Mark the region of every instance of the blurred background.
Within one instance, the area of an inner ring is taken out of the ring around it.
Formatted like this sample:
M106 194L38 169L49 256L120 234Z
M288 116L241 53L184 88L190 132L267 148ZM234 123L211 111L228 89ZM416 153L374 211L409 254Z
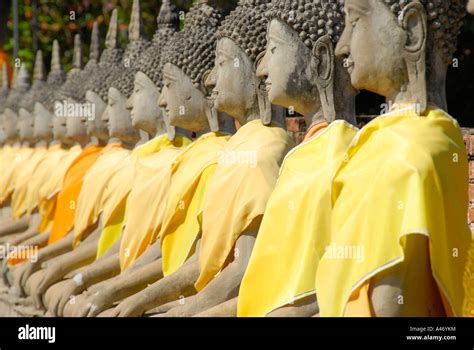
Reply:
M132 3L132 0L8 0L0 0L0 64L6 60L13 64L14 58L19 57L31 71L36 50L42 49L48 65L53 40L57 39L61 45L63 66L67 72L71 66L73 43L75 33L80 33L84 44L83 48L86 59L88 55L88 45L92 26L94 21L99 21L102 41L103 43L108 24L113 8L119 8L120 37L124 44L127 42L127 32ZM451 115L459 120L463 127L474 127L474 16L467 16L456 54L459 66L450 68L448 79L448 95L449 111ZM157 14L162 0L140 0L145 31L147 38L151 38L155 30ZM384 102L380 97L369 93L360 93L357 103L358 114L377 115L380 111L380 104ZM237 4L237 0L210 0L209 2L219 8L224 15L228 14ZM172 0L180 11L187 12L194 0ZM71 13L76 17L71 20Z

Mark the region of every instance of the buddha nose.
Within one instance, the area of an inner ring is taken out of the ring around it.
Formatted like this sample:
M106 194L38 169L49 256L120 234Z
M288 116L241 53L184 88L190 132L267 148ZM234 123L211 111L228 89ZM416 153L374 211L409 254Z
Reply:
M133 93L127 100L125 106L127 110L131 111L133 107Z
M349 35L349 29L346 27L344 30L338 43L335 50L335 55L339 58L344 59L349 57L350 56Z
M256 74L259 79L265 79L267 78L269 74L268 69L268 61L269 59L268 50L267 50L258 65L256 70Z
M109 107L107 107L103 113L101 119L103 122L108 123L109 119L108 113Z
M204 82L205 86L208 91L212 91L216 86L216 78L217 74L216 73L216 67L214 67L210 72Z
M166 99L165 94L168 88L164 87L159 97L158 102L159 107L162 108L166 109L167 105L167 103Z

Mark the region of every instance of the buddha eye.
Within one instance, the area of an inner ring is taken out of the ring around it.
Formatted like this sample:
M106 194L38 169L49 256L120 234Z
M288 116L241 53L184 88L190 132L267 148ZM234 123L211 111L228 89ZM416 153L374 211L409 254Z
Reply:
M276 46L273 46L270 50L271 53L274 54L276 49Z

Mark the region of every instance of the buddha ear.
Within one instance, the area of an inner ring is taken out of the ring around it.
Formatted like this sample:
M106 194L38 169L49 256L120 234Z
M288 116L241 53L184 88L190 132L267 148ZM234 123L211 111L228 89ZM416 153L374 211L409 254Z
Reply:
M208 92L207 88L204 88L205 92L204 93L206 101L206 115L210 128L211 132L216 132L220 130L219 123L218 114L215 108L214 109L214 104L213 100L207 99L208 93ZM202 77L201 86L205 87L205 83L211 73L211 70L207 70L203 75Z
M259 109L260 118L262 122L265 126L269 126L272 121L272 106L269 99L268 94L265 87L265 83L263 79L258 78L256 74L256 88L257 98ZM261 62L265 57L266 51L262 51L257 57L255 61L254 69L256 73L259 66Z
M316 67L315 79L318 90L324 117L329 123L336 119L334 92L335 59L334 48L333 44L329 35L326 34L318 39L313 48L312 52Z
M409 92L420 113L423 114L427 107L427 93L426 70L426 54L427 32L427 17L426 12L422 4L416 1L405 6L398 19L400 26L406 31L407 35L403 56L406 63L409 79Z

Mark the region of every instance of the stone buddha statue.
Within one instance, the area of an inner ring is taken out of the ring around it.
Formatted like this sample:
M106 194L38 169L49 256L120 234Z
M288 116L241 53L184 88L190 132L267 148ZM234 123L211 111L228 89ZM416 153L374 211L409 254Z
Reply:
M124 50L120 48L118 34L118 23L117 10L115 9L112 14L105 42L106 49L103 51L98 64L93 64L93 74L88 74L82 88L85 93L85 98L88 103L94 106L95 114L94 118L84 118L83 121L86 121L90 133L93 129L108 137L108 131L106 127L106 123L102 119L102 115L107 106L108 90L112 82L117 79L120 73L119 67L123 67L123 60ZM99 60L98 56L98 52L96 49L97 54L94 54L94 59Z
M81 82L86 78L82 74L82 51L80 37L75 37L74 61L73 68L66 77L60 66L60 61L59 46L57 41L53 42L52 69L48 76L47 84L43 87L47 97L42 101L37 101L35 105L35 119L41 121L42 125L47 125L52 128L53 132L65 142L68 147L74 142L83 146L87 145L91 141L97 144L103 142L100 138L102 134L88 134L80 116L72 116L69 118L60 110L58 110L58 104L69 103L78 103L81 99ZM16 284L15 288L21 295L30 275L40 268L40 264L36 264L32 262L27 262L15 267L13 274L13 278ZM71 249L70 243L64 241L56 246L51 246L43 252L45 261ZM64 171L79 153L76 152L80 149L76 148L72 149L69 157L65 157L61 167L58 166L58 172L62 171L64 177ZM48 242L50 230L43 235L40 235L44 240L36 243L42 245ZM96 29L91 41L98 43L97 35L98 33ZM70 118L75 120L72 122L68 122ZM97 50L93 49L92 53ZM57 194L54 198L58 198Z
M179 23L177 11L174 5L171 4L169 0L162 1L162 4L157 19L157 29L153 37L152 44L140 58L136 68L136 73L134 79L134 90L126 105L130 110L133 126L146 132L150 138L160 135L167 131L172 140L175 132L174 128L165 119L162 111L159 107L157 102L162 88L162 65L160 64L162 52L170 38L175 34L178 29Z
M356 133L355 122L355 94L342 60L335 57L334 50L344 27L343 3L339 2L331 3L310 0L299 2L291 1L274 2L267 14L269 21L266 51L257 69L257 75L265 81L270 101L294 110L304 116L308 129L304 143L290 152L281 167L279 179L267 206L256 244L239 293L239 316L311 316L319 312L314 289L318 262L330 237L330 179L336 160L344 156L344 151ZM277 257L281 264L268 264ZM324 131L324 137L314 137Z
M124 62L127 63L122 69L119 78L112 82L108 92L108 103L104 118L105 120L107 114L113 114L116 120L131 127L127 128L132 132L129 136L131 142L135 143L138 136L137 130L132 128L130 112L126 107L126 102L133 92L134 84L133 82L140 56L152 44L143 38L143 26L140 13L140 5L139 0L134 0L133 5L129 29L129 43L124 56ZM113 129L109 132L113 135Z
M152 196L157 203L161 203L160 199L156 200L161 192L153 187L165 186L157 169L163 167L169 162L166 157L172 153L180 150L190 141L180 135L176 135L173 127L166 127L157 104L159 91L156 85L161 87L161 70L160 59L163 47L176 30L178 23L178 17L175 8L166 0L162 5L157 19L158 27L153 39L152 45L141 55L137 63L116 81L117 92L123 93L127 96L133 91L127 102L127 107L131 113L133 126L146 134L151 140L137 147L133 152L132 158L143 164L153 164L153 168L145 171L142 164L137 169L137 173L131 185L131 197L137 196L146 201L143 196ZM73 295L84 290L92 284L111 277L119 272L115 266L119 267L118 263L119 257L114 244L104 255L104 259L100 259L86 268L82 269L80 273L83 279L83 284L79 287L70 280L61 288L59 283L46 294L47 303L51 305L50 310L56 310L60 315L66 301ZM98 256L102 254L106 242L110 245L115 228L106 226L103 231L98 249ZM64 311L65 316L75 314L73 308L80 308L81 300L87 292L75 299L75 304L68 303ZM135 183L140 183L149 182L151 187L143 194L134 193L141 189L136 189ZM133 216L135 211L141 210L126 200L127 212ZM136 72L138 85L133 89L130 73ZM134 267L144 264L150 259L142 258ZM156 260L159 254L149 254L152 260ZM164 135L168 129L171 141ZM127 225L134 225L132 220L131 224L124 216L123 221L127 220ZM120 193L127 186L122 183ZM154 176L157 180L150 180L150 176ZM147 212L154 212L149 206ZM114 241L121 236L115 236ZM115 221L119 220L116 216Z
M2 211L10 217L7 223L4 223L0 229L0 236L3 236L24 231L28 226L28 220L25 218L18 220L11 221L11 208L10 203L13 187L12 185L15 172L26 159L31 155L32 149L27 141L20 139L19 130L19 115L18 117L19 108L22 97L26 94L30 87L29 80L29 75L25 65L23 63L19 69L15 70L12 87L9 92L3 107L2 119L4 131L8 140L9 140L19 152L12 158L16 160L9 173L10 175L5 178L6 183L2 184L4 186L3 193L1 193L0 204L2 207Z
M203 78L212 66L215 39L214 34L220 19L219 13L204 1L192 7L186 18L186 27L171 39L163 54L163 89L160 96L160 107L165 109L171 125L195 132L198 138L173 160L171 177L170 181L167 205L164 219L160 219L158 225L163 233L182 234L179 229L194 236L190 241L191 245L198 246L199 224L196 220L204 187L212 173L213 165L217 158L217 152L228 139L220 132L233 131L233 122L225 118L212 109L206 97L208 93L205 88ZM136 229L137 234L133 234L134 228L129 217L121 243L121 263L125 268L121 275L113 279L110 284L106 284L90 289L87 306L75 314L94 316L113 304L112 303L133 294L162 277L162 260L155 258L161 256L160 247L156 245L160 232L155 228ZM175 273L164 278L161 283L171 289L177 278L181 278L184 289L192 290L192 283L185 267L188 256L184 256L183 267ZM134 269L134 258L138 265L140 258L148 256L149 251L154 262ZM197 271L195 250L192 246L188 261L192 270ZM182 202L184 211L176 208ZM179 227L174 226L177 221L183 224ZM142 298L140 293L131 298ZM118 312L119 308L110 312Z
M106 177L116 175L117 167L121 167L121 162L129 156L129 151L121 149L109 149L115 145L121 144L120 148L133 148L138 139L138 133L132 127L128 111L125 107L127 95L123 99L122 92L129 93L127 82L133 79L134 72L125 66L125 71L118 66L108 73L117 78L112 83L120 87L120 91L115 88L109 88L108 104L101 117L102 121L108 125L110 141L106 149L107 153L98 158L96 163L88 172L93 172L100 169L98 175L103 181L94 181L91 174L86 175L81 193L78 199L75 222L74 245L78 244L86 237L85 243L70 253L62 255L56 264L52 264L44 273L43 278L37 280L38 284L32 283L33 297L38 307L43 305L43 295L50 286L60 280L68 273L83 265L92 262L96 255L97 245L103 226L100 215L96 220L86 224L83 220L85 214L86 216L92 208L89 204L98 199L97 193L104 191L107 183ZM141 36L140 30L141 24L139 2L136 0L134 3L129 34L130 41L125 52L123 65L126 61L135 62L148 44ZM103 187L91 191L87 190L97 183L103 183ZM82 118L77 118L72 124L85 125ZM103 85L95 92L102 93L107 86ZM89 195L95 195L94 199L87 197ZM87 123L94 122L88 119ZM88 127L89 133L92 128Z
M365 258L358 263L350 259L334 259L329 249L319 263L316 279L316 287L321 316L347 316L349 301L359 301L359 309L356 315L383 316L424 316L461 315L464 296L462 277L471 235L465 219L467 200L467 163L459 124L446 113L446 83L447 67L452 61L457 39L465 14L465 1L451 1L345 0L346 25L335 52L337 56L344 59L354 88L374 92L386 98L385 113L360 131L357 139L347 151L347 157L337 170L332 183L332 199L333 203L331 245L337 247L349 245L365 248ZM463 203L451 212L442 203ZM370 186L362 186L362 179L372 179ZM376 243L374 237L384 238ZM439 225L439 218L443 218L443 225ZM349 198L358 198L357 204Z
M139 58L132 68L130 68L114 83L117 87L115 92L123 102L122 95L128 96L133 89L133 92L127 101L127 108L131 116L126 116L123 109L115 104L107 107L106 115L110 110L111 116L119 113L124 116L123 120L129 123L130 117L134 128L146 133L151 140L142 146L137 146L134 151L137 159L144 157L153 159L148 161L162 164L164 160L154 153L159 152L162 146L171 146L179 148L177 143L174 144L168 141L161 141L169 128L165 126L158 103L159 90L156 86L161 86L161 68L160 64L161 51L170 37L175 33L178 26L178 18L175 7L170 5L169 1L165 1L162 5L157 19L158 25L151 45ZM112 277L120 272L118 248L120 244L115 244L103 255L104 259L98 259L88 266L76 271L76 275L80 274L83 282L79 285L71 278L57 284L48 290L45 297L48 310L55 315L64 315L63 310L66 302L70 301L71 297L80 293L92 285ZM98 258L103 245L101 241L106 241L110 231L105 222L105 227L101 236L98 252ZM142 172L133 177L138 181L152 181L147 179L147 175ZM135 89L129 86L131 76L136 71ZM120 191L115 190L116 194L126 187L123 177L120 183ZM149 188L147 194L156 196L156 192ZM133 26L134 30L140 30L139 22ZM115 183L110 183L111 192ZM77 303L67 305L69 309ZM129 166L136 168L132 161ZM114 227L118 219L117 216L114 220ZM134 192L133 180L131 191ZM121 212L116 207L114 212ZM81 297L77 297L78 305ZM119 200L126 201L126 197Z
M261 90L261 81L256 75L257 61L265 50L267 22L265 14L269 7L269 1L240 1L238 6L224 21L217 34L218 39L215 66L206 81L207 88L212 91L212 99L217 110L229 114L238 121L241 127L225 146L213 177L207 191L202 213L203 231L199 257L200 275L196 281L195 287L199 293L185 300L175 302L157 310L161 312L172 306L178 305L166 314L170 316L189 316L198 314L220 304L220 311L229 312L228 302L234 303L234 311L225 316L236 315L236 300L240 283L247 265L267 200L274 187L283 158L294 145L283 128L284 121L281 116L273 112L266 93ZM244 212L236 208L247 208ZM166 240L162 245L166 246Z
M5 108L3 114L4 121L15 122L19 120L19 109L22 97L28 91L30 87L29 80L29 75L24 64L22 64L17 72L12 88L9 93L5 103Z

